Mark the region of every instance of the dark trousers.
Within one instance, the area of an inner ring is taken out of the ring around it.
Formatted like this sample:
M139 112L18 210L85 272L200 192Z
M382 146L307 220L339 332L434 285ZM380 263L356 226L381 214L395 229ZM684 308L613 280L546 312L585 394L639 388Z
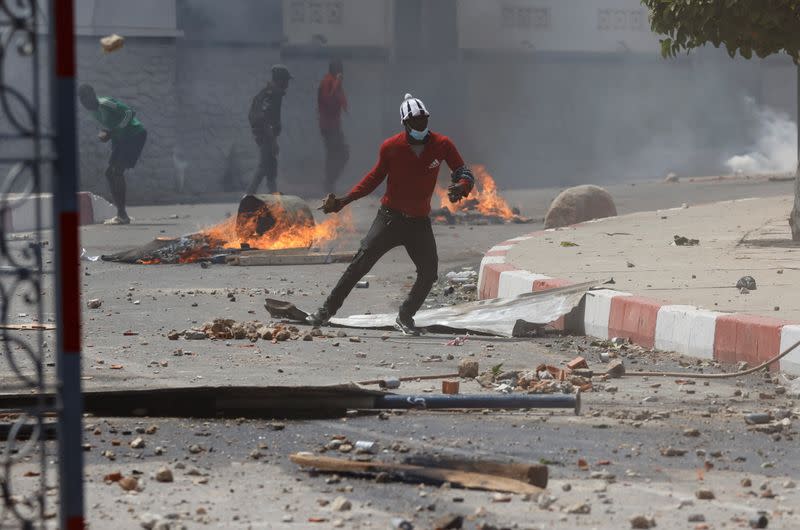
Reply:
M368 233L361 243L360 249L325 302L323 307L332 315L336 313L350 292L361 278L368 273L378 260L388 251L398 246L404 246L415 266L417 271L416 281L399 310L401 315L412 316L419 310L437 278L438 260L436 245L429 217L409 218L385 207L381 207Z
M270 139L262 141L259 145L259 163L250 185L247 190L247 194L255 194L265 176L266 176L268 191L272 193L277 191L277 171L278 167L277 152L277 143Z
M325 164L325 172L324 191L327 193L334 193L336 183L340 177L349 159L349 147L341 127L333 129L322 129L321 132L326 153Z
M111 140L111 154L108 167L105 173L109 186L113 203L117 210L117 217L128 217L126 210L126 184L124 172L128 169L134 168L138 162L147 139L147 132L143 131L140 133Z

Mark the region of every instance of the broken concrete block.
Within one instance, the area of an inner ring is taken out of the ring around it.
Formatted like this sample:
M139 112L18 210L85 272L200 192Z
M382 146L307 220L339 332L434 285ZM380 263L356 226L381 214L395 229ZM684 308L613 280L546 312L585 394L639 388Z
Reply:
M105 53L110 53L119 49L124 46L124 38L116 33L111 35L107 36L100 39L100 43L102 48Z
M567 367L571 370L581 369L581 368L585 369L589 368L585 358L578 356L572 360L567 363Z
M625 368L623 363L620 359L616 359L607 364L607 375L612 378L617 378L622 377L625 373Z
M459 377L466 378L476 378L479 374L479 364L477 361L464 359L459 362L458 371Z
M352 504L349 500L344 497L340 496L340 497L335 498L331 505L331 510L334 511L340 512L344 511L348 511L352 508Z
M174 478L172 472L168 467L165 466L160 468L156 472L155 477L156 481L161 482L173 482Z

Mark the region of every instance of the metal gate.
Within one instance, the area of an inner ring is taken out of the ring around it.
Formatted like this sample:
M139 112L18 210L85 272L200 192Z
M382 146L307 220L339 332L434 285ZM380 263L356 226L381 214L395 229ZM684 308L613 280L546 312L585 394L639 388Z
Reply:
M84 528L81 432L79 256L75 122L75 67L73 0L0 0L0 392L20 396L19 406L0 410L0 528L40 528L56 526L70 530ZM52 193L44 194L45 179L50 179ZM15 232L14 223L26 225L26 232ZM48 464L58 461L58 468Z

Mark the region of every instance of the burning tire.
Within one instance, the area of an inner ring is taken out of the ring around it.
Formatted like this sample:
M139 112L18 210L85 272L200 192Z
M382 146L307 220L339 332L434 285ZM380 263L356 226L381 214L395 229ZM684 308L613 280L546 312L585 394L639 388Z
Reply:
M313 229L315 222L311 210L306 202L298 196L264 194L262 195L247 195L242 198L239 205L236 221L236 232L239 239L245 241L259 239L278 225L283 231L290 227L294 228ZM312 242L308 241L306 248L310 247Z

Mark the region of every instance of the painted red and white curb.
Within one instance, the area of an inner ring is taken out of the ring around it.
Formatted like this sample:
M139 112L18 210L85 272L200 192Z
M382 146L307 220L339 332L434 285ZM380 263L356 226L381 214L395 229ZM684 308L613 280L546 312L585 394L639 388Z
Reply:
M52 194L44 193L31 196L27 196L11 194L3 199L0 205L4 223L4 232L23 232L36 230L38 225L36 219L38 206L41 217L41 227L52 227ZM78 198L80 217L80 225L98 224L115 215L116 210L113 205L101 197L89 192L78 192Z
M739 313L722 313L686 305L674 305L624 292L608 289L599 289L588 292L578 314L571 320L562 318L551 324L553 328L577 332L602 339L624 337L644 347L677 352L688 356L727 363L747 362L753 366L776 355L800 339L800 325L776 318ZM507 260L508 251L520 242L541 236L553 230L545 230L507 240L489 249L481 262L478 283L479 299L516 296L523 293L548 289L574 283L570 280L555 278L518 268ZM780 360L780 369L800 376L800 347Z

